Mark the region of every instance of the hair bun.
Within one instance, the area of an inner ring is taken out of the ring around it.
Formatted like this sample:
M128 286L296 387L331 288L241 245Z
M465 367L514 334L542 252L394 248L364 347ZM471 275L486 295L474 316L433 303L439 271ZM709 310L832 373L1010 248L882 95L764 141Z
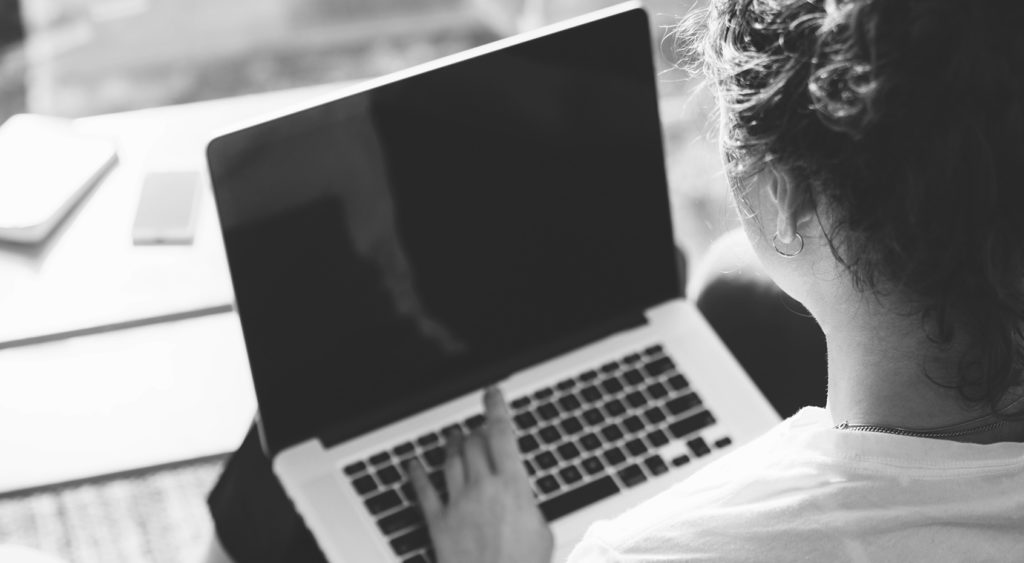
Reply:
M825 124L832 129L844 132L855 137L863 136L875 116L873 100L878 85L873 77L871 65L859 62L844 61L830 63L814 72L809 80L808 90L813 106Z
M814 55L810 60L810 75L807 88L812 105L825 125L831 129L845 133L855 138L862 137L876 116L876 99L879 70L865 61L876 61L879 17L882 7L877 0L818 0L823 12L819 21L821 26L817 33Z

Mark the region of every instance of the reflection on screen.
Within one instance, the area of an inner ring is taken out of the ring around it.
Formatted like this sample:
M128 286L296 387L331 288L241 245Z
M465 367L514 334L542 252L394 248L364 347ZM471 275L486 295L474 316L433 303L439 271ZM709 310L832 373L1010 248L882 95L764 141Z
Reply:
M233 134L211 145L211 167L235 290L263 418L273 450L310 436L325 424L339 425L347 436L482 384L497 375L492 368L621 316L632 314L678 295L648 33L642 12L630 12L621 17L530 42L336 101Z

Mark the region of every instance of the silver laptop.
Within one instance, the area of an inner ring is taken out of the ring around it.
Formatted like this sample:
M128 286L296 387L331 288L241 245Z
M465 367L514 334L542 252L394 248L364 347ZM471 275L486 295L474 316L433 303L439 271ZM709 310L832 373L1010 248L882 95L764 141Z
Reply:
M558 557L564 557L592 521L617 514L671 486L703 465L765 431L779 418L691 303L682 298L675 256L648 20L637 4L626 4L389 76L313 105L222 135L208 146L209 164L259 407L262 435L276 473L330 562L432 561L429 539L402 463L418 456L440 488L445 428L471 429L482 422L480 389L497 382L510 402L523 455L539 505L556 532Z

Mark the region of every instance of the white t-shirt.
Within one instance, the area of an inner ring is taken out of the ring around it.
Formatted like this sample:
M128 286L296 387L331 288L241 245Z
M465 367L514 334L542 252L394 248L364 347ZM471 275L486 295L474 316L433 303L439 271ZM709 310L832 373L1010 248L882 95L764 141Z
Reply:
M1024 443L979 445L866 432L835 430L828 412L819 408L805 408L755 441L718 460L671 489L611 520L594 523L569 558L572 563L599 561L897 561L904 563L923 561L1024 561Z

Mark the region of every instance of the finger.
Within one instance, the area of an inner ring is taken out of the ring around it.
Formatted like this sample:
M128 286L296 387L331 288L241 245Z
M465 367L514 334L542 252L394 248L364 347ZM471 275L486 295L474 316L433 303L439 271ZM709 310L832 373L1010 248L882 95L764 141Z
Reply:
M467 438L464 445L463 450L467 475L467 484L475 481L479 481L491 475L493 472L487 451L486 439L483 434L481 428L470 434Z
M511 470L524 470L511 418L504 397L497 387L491 386L486 389L484 395L484 402L487 421L486 432L488 447L495 473L501 474Z
M444 470L445 480L449 494L449 498L461 493L465 486L467 479L464 458L463 460L464 440L461 431L454 430L446 433L445 459Z
M434 488L427 476L426 471L419 459L415 459L410 461L407 465L407 470L415 492L429 525L434 517L439 516L443 508L443 505L437 492Z

